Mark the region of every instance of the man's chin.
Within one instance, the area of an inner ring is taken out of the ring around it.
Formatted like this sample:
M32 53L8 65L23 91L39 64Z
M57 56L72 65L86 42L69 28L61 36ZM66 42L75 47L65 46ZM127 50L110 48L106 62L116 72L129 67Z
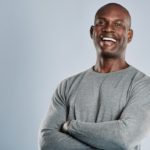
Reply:
M103 58L109 58L112 59L110 58L115 59L119 58L119 54L107 52L102 52L101 55Z

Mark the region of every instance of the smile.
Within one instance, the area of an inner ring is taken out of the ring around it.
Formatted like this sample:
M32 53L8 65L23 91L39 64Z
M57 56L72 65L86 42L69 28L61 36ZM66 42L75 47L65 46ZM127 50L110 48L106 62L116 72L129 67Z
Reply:
M103 42L104 41L108 41L115 42L116 44L116 39L109 37L102 37Z
M114 45L114 43L115 45L117 41L114 37L110 36L101 36L100 40L100 44L103 48L103 46L108 46L106 47L110 46L109 47Z

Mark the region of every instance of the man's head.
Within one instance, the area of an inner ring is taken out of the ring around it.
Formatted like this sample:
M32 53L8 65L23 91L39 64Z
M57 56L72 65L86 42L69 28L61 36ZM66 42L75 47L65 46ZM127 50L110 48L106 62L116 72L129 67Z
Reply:
M100 8L96 13L95 17L94 26L92 26L90 30L91 38L93 39L97 52L98 55L109 58L117 58L124 57L124 53L127 45L131 40L132 38L133 32L131 28L131 18L129 13L128 10L119 4L113 3L109 3Z

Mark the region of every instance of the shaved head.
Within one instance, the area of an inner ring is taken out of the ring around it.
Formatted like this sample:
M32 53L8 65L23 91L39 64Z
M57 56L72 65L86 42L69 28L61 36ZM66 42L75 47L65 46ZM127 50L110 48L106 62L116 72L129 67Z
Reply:
M118 9L119 10L126 15L127 19L128 17L129 29L131 26L131 17L129 12L126 8L119 4L115 3L109 3L103 6L96 12L95 17L95 22L97 17L100 13L101 14L103 15L104 11L105 11L108 10L106 11L113 9Z

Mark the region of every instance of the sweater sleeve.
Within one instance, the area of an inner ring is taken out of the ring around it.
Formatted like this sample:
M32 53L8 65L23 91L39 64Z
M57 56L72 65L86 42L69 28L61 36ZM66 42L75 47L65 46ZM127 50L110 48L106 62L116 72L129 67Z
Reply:
M106 122L93 123L89 122L85 122L74 120L71 121L68 128L68 133L72 136L79 140L97 148L101 149L110 150L127 150L136 146L140 144L141 140L150 133L150 81L148 80L146 81L139 81L132 89L129 101L128 102L123 110L119 119L120 120L114 120Z
M41 126L39 136L39 149L42 150L93 150L95 149L80 141L65 133L61 132L61 126L66 120L66 108L64 90L66 85L63 81L58 87L55 92L52 98L51 104L47 114Z

